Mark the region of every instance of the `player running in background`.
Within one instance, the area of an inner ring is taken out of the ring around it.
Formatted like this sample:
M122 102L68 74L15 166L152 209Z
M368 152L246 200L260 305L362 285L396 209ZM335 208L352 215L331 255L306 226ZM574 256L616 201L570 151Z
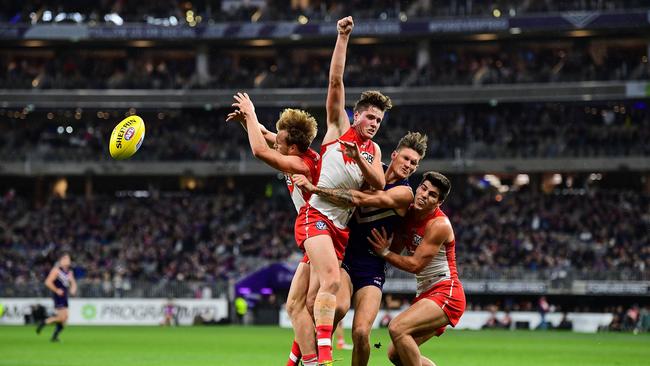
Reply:
M384 227L391 236L394 227L400 224L414 198L413 192L407 178L416 170L420 160L425 156L427 137L419 133L408 132L400 141L391 155L391 163L385 169L386 184L383 190L362 191L347 189L330 189L315 187L304 177L295 177L295 184L342 207L358 207L349 225L350 235L343 260L341 274L341 286L337 295L337 320L342 319L349 309L351 299L355 309L352 330L353 345L352 365L367 365L370 354L369 336L381 303L383 285L385 281L385 260L374 253L373 246L367 241L372 229Z
M343 324L341 319L341 321L339 321L337 326L334 332L334 336L336 340L336 349L339 350L352 350L353 346L345 342L345 333Z
M317 133L317 121L305 111L285 108L276 124L277 134L271 132L259 124L252 101L247 93L237 93L234 97L236 101L233 105L238 109L228 115L227 121L237 121L241 123L248 133L249 143L254 156L263 161L270 166L285 174L286 183L297 212L305 205L311 194L295 187L291 178L292 174L305 174L309 181L316 183L318 179L318 164L320 157L315 151L309 148ZM313 320L305 305L310 271L306 255L298 266L292 280L287 300L286 309L291 320L294 331L294 340L287 364L289 366L296 365L302 357L305 366L315 365L317 360L315 333Z
M49 273L44 283L48 289L53 292L53 297L56 314L40 322L36 330L37 334L40 334L43 328L47 325L55 323L55 329L51 338L51 342L59 342L58 336L64 328L64 326L68 318L68 295L74 296L77 291L77 286L71 266L71 259L70 255L66 253L61 256L58 261Z
M377 132L383 119L385 111L392 107L390 99L379 92L371 91L362 93L361 98L355 105L352 126L345 110L345 94L343 80L347 46L354 22L350 16L338 21L337 26L338 35L330 66L328 91L326 104L327 118L327 130L321 146L322 159L318 185L325 188L359 189L365 180L372 188L383 189L385 182L381 161L381 153L378 145L371 140ZM296 224L296 240L300 247L305 249L311 262L310 291L316 292L313 311L317 333L318 353L318 363L323 364L332 362L332 347L331 342L336 306L336 295L340 286L340 267L348 237L347 224L353 210L349 208L341 208L322 198L314 195L300 211Z
M405 218L405 224L396 230L394 242L391 246L392 237L383 229L373 229L370 241L376 253L380 255L393 266L416 275L417 285L416 297L410 307L391 321L389 325L389 331L392 341L387 355L394 365L435 365L432 361L421 355L419 346L434 336L439 336L444 332L447 325L455 326L464 312L466 303L463 288L457 273L455 253L455 237L450 221L440 208L450 191L451 184L447 177L437 172L426 172L416 191L415 199ZM408 251L408 255L399 255L404 247Z

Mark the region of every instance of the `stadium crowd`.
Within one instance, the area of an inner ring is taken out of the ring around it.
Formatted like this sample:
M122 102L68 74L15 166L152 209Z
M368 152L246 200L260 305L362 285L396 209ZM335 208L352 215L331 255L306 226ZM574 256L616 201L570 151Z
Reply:
M426 159L482 158L533 158L643 156L650 156L650 121L647 103L634 103L570 104L548 103L458 106L396 107L388 113L386 121L375 139L385 151L393 148L395 143L408 131L421 131L431 136ZM72 110L36 111L32 112L0 109L0 161L61 161L107 161L106 144L115 122L124 118L123 111ZM226 108L212 111L197 110L137 111L147 123L146 140L142 151L133 158L143 161L244 161L252 158L245 135L239 127L225 123ZM272 131L280 109L258 108L259 117ZM317 110L312 111L318 120L323 121Z
M7 51L0 54L0 89L191 89L324 87L327 83L330 54L307 50L285 49L280 47L262 55L250 54L235 50L227 53L215 51L209 55L208 68L202 72L197 71L196 53L189 51L106 50L101 52L60 50L55 52L50 50L38 53ZM564 46L537 44L518 45L495 44L485 48L431 45L428 58L419 57L415 47L389 46L372 47L356 46L350 49L345 78L346 85L382 87L388 86L477 85L518 83L625 80L646 80L650 78L650 69L646 45L640 43L630 47L620 47L611 44L573 45L568 43Z
M293 235L294 211L284 189L265 195L232 187L213 195L157 193L146 198L102 196L89 201L80 197L52 198L41 207L33 208L33 203L10 192L0 198L0 284L20 285L32 281L41 281L61 250L69 250L73 255L78 277L90 282L159 281L211 281L239 276L252 270L236 260L249 257L273 260L300 259ZM619 279L642 277L650 279L650 196L639 191L586 189L570 192L534 193L527 189L495 195L493 191L469 187L456 190L444 207L455 227L460 276L489 279L501 271L518 270L533 273L549 270L570 275L576 273L593 278L607 279L612 275Z
M0 4L0 21L14 23L85 22L110 23L120 25L126 22L147 22L158 25L155 21L174 17L175 21L162 24L173 26L212 21L262 21L295 20L301 15L314 20L329 20L348 15L361 19L401 19L405 16L414 18L456 16L493 16L495 8L500 11L499 16L544 12L571 11L601 11L642 8L648 4L641 0L502 0L489 2L473 0L451 0L383 1L355 0L351 1L331 0L305 1L275 0L228 1L224 0L169 0L153 2L132 2L120 0L107 0L90 4L86 1L74 0L57 1L43 0L30 0L22 2L3 0ZM188 10L201 19L187 18Z

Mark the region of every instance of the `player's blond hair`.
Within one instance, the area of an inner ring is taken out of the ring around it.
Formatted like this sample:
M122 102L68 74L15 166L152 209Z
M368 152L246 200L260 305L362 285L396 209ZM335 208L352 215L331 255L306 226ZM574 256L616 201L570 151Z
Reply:
M420 158L424 158L427 150L427 144L428 138L426 134L422 134L419 132L409 132L405 136L401 138L395 150L395 151L399 151L403 148L409 148L415 151L419 154Z
M306 152L317 134L317 123L314 117L304 110L286 108L281 114L276 124L276 131L287 131L288 135L287 140L287 144L290 145L295 144L301 152Z
M378 91L364 91L361 95L359 100L355 104L354 108L354 112L362 112L366 110L371 106L375 106L376 107L383 112L384 112L392 108L392 102L389 97L384 95Z

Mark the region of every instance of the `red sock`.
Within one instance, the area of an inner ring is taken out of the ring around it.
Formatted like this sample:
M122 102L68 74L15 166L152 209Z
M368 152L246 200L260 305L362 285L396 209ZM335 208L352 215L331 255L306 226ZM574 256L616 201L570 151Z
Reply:
M318 358L316 354L311 354L307 355L304 355L303 358L303 365L306 366L317 366Z
M301 352L299 347L297 343L294 339L288 361L287 362L286 366L298 366L301 358Z
M338 336L337 339L337 347L338 349L342 349L345 344L345 340L343 336Z
M332 325L321 325L316 327L317 333L318 355L318 362L321 363L328 361L332 361L332 350L331 339L332 335L333 327Z

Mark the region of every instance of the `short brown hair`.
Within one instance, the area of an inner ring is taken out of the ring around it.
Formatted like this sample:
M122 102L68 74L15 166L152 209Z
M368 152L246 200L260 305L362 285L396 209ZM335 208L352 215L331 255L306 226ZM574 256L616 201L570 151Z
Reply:
M441 203L444 202L450 192L451 188L451 184L449 179L441 173L433 171L423 173L423 178L419 185L423 184L425 180L430 182L433 186L438 188L440 193L439 200Z
M285 130L288 134L287 139L287 144L290 145L295 144L301 152L306 152L317 134L317 123L314 117L305 111L297 109L291 109L287 108L281 113L276 125L277 131Z
M427 135L423 134L419 132L409 132L405 136L401 138L395 150L399 151L403 148L408 148L412 149L417 152L420 156L420 158L424 158L427 148L427 143L428 139Z
M361 112L367 110L371 106L375 106L383 112L388 110L392 108L392 102L389 97L384 95L378 91L364 91L361 95L359 100L355 104L354 108L354 112Z

